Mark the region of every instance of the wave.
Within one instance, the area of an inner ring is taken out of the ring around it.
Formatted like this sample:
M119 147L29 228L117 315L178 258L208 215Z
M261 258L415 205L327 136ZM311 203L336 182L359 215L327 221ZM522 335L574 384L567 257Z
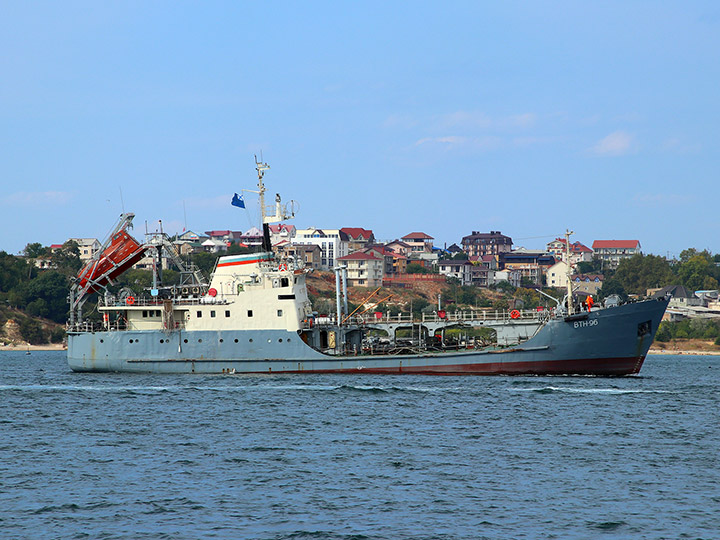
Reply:
M629 389L607 388L588 388L566 387L547 386L543 387L515 388L510 390L520 392L532 392L544 394L561 393L596 394L607 394L611 395L632 394L679 394L679 391L660 390L652 389Z
M377 393L405 392L430 393L459 390L458 388L442 388L407 386L344 385L278 385L246 386L200 386L194 385L172 386L164 386L150 385L146 386L128 385L119 386L101 385L52 385L32 384L30 385L0 385L0 391L17 391L40 392L44 391L57 392L72 392L76 391L99 392L127 392L131 393L158 392L207 391L223 392L254 391L260 390L265 391L316 391L320 392L351 391Z

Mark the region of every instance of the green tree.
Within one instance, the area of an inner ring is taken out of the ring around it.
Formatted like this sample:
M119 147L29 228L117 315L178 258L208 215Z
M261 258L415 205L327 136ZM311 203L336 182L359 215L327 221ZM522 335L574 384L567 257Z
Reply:
M511 293L515 291L516 289L510 282L506 280L503 280L496 284L498 285L495 287L505 293Z
M25 246L23 252L26 257L31 259L40 258L47 256L48 252L48 248L42 246L42 244L36 242L34 243L30 243Z
M637 254L630 258L623 259L620 263L613 277L615 278L627 293L644 295L649 288L659 288L671 284L676 280L668 261L661 256Z
M577 263L577 273L581 274L585 274L602 273L602 260L598 257L593 257L592 261L582 261Z
M430 306L430 302L422 298L418 298L413 300L412 305L412 310L413 316L417 317L421 316L423 309Z
M599 298L602 299L614 294L619 296L624 302L628 297L627 293L619 279L612 277L614 278L608 278L603 281L603 285L598 294Z
M661 342L669 342L672 338L672 334L668 322L661 322L655 337L655 340Z
M194 253L192 256L192 262L207 276L211 274L215 267L219 255L206 252L201 252L199 253Z
M19 329L21 337L27 342L31 344L40 344L47 343L47 336L39 322L31 318L25 318L19 322Z
M66 335L65 329L59 326L52 330L50 337L50 343L61 343Z
M681 263L677 270L678 277L682 285L692 291L704 289L705 282L707 277L712 277L712 273L715 268L710 259L702 254L692 255L687 261Z
M429 273L429 270L422 265L423 264L415 263L411 263L407 265L406 273L411 274L425 274Z
M27 296L28 308L34 315L46 317L56 322L61 323L66 320L68 308L67 299L69 292L69 282L66 276L55 270L49 270L43 272L35 279L30 282L27 286Z
M28 270L32 265L26 260L22 258L7 254L3 250L0 254L0 292L8 292L20 284L26 281L28 274Z
M251 253L252 252L251 248L247 247L243 247L237 244L232 244L227 250L226 254L229 255L234 255Z
M74 276L78 274L82 266L82 262L80 258L80 252L78 244L74 241L71 240L63 244L62 248L56 250L51 254L51 258L56 270L66 276Z

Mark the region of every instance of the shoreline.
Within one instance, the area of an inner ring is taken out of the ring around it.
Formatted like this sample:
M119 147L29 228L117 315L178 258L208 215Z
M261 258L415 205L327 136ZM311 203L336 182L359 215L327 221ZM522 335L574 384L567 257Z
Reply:
M688 350L680 349L676 350L672 349L664 349L652 348L648 351L648 355L692 355L715 356L720 356L720 351L692 350Z
M12 344L0 345L0 351L62 351L66 350L66 346L62 344L50 344L32 345L25 343L20 343L18 344Z

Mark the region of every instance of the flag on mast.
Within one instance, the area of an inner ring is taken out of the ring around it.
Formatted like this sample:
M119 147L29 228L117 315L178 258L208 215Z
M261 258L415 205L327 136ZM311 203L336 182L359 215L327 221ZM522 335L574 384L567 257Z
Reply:
M245 208L245 204L244 202L243 195L239 195L235 193L231 202L231 204L240 208Z

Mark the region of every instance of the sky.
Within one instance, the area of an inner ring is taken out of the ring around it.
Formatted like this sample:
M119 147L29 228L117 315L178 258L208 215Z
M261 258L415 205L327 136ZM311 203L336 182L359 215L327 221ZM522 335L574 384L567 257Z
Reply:
M720 166L720 2L703 1L359 2L14 2L1 0L0 35L0 251L19 253L28 243L55 244L76 236L105 239L122 212L134 212L135 237L162 227L167 232L249 229L260 221L256 195L246 193L247 211L229 205L234 192L256 188L255 154L271 166L265 177L270 202L276 193L297 203L296 228L371 228L378 240L392 240L418 230L431 235L439 246L454 244L473 231L497 230L513 238L514 246L538 250L570 228L573 240L591 246L596 239L637 239L646 253L673 257L688 247L720 252Z

